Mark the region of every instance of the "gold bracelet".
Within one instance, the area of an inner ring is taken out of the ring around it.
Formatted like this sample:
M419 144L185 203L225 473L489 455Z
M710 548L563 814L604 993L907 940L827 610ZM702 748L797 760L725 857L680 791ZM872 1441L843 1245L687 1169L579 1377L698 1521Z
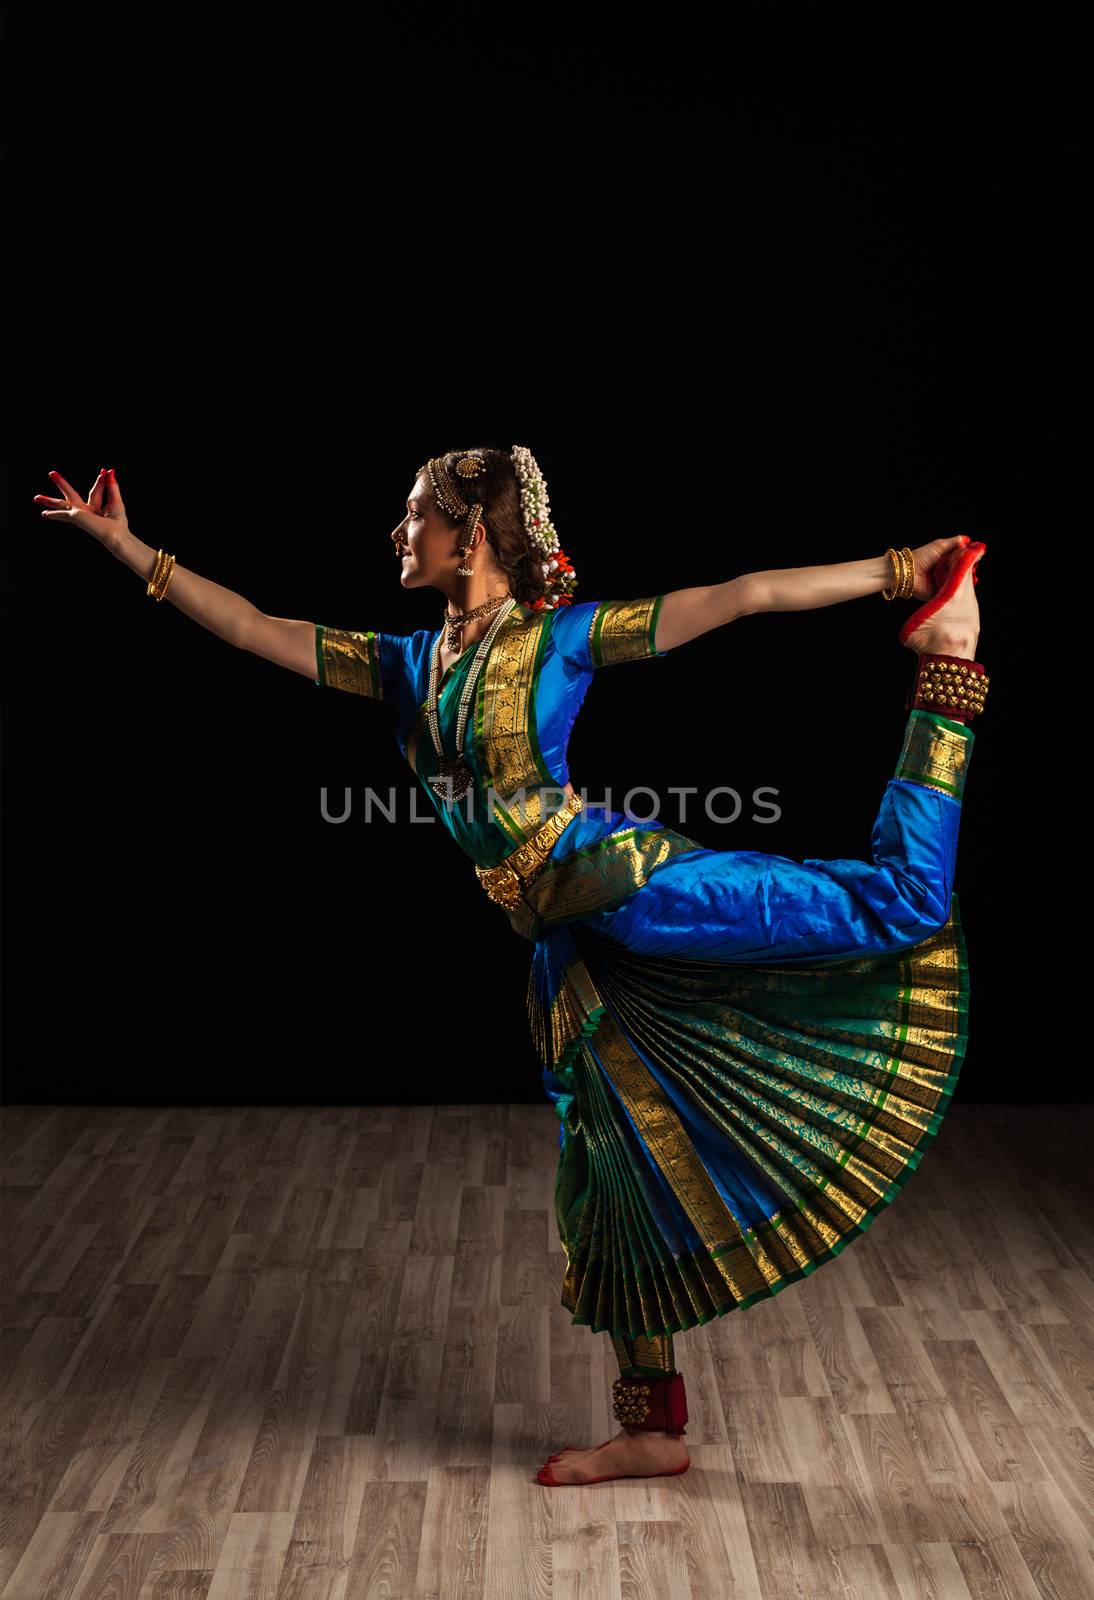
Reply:
M158 550L152 576L147 585L146 592L150 597L156 598L161 591L162 581L170 567L170 559L162 550Z
M891 586L882 590L883 599L888 600L909 598L914 595L915 565L911 548L904 547L898 552L890 547L885 554L892 559L894 569L894 582Z
M172 579L175 568L175 559L173 555L170 559L170 564L163 579L159 589L155 596L157 601L162 601L166 594Z
M157 601L162 600L170 583L175 564L175 556L166 554L158 549L156 565L151 579L148 584L146 593Z
M152 576L148 583L146 592L151 595L155 590L158 578L164 567L166 559L162 550L158 550L156 559Z

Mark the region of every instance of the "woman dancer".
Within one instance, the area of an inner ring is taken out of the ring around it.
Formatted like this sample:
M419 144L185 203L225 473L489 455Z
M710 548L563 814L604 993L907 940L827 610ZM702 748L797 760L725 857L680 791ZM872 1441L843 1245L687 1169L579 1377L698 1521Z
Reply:
M551 523L546 485L530 451L449 451L420 467L393 538L403 588L435 587L445 599L441 628L396 636L270 616L133 535L113 470L102 470L85 501L57 471L41 515L84 528L164 599L231 644L326 684L394 707L396 740L442 821L474 862L479 884L533 947L526 1004L547 1094L561 1119L554 1207L567 1262L561 1298L573 1321L610 1335L619 1366L613 1408L621 1430L595 1449L567 1448L552 1455L536 1475L546 1487L686 1471L686 1398L672 1335L775 1294L830 1259L867 1229L918 1164L947 1109L967 1043L968 969L953 883L964 784L988 680L975 656L979 632L974 569L986 548L960 535L858 561L764 571L644 598L573 604L576 575ZM900 641L917 655L902 744L871 833L871 860L794 860L755 851L714 851L661 824L585 803L568 779L568 735L597 667L655 658L742 615L831 605L873 592L922 602L900 627Z

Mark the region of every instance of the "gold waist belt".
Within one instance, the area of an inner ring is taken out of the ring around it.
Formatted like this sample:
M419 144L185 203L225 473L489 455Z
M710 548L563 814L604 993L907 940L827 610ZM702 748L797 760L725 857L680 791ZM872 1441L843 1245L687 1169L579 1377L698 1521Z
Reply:
M582 797L576 792L569 796L565 805L501 862L489 868L475 867L476 876L491 900L511 911L520 909L524 891L542 869L556 840L565 828L582 809Z

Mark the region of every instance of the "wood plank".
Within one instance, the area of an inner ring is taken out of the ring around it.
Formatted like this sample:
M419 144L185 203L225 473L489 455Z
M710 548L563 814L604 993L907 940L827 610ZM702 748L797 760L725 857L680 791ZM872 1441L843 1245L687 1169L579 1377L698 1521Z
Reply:
M1 1189L6 1266L0 1440L5 1508L0 1600L79 1600L110 1591L144 1600L217 1600L257 1592L320 1600L398 1593L408 1600L618 1600L650 1594L660 1600L972 1600L1094 1594L1094 1235L1077 1173L1093 1118L1049 1107L965 1109L956 1104L917 1179L850 1251L776 1296L675 1336L677 1364L688 1380L690 1472L679 1477L547 1490L534 1477L549 1451L611 1438L612 1342L574 1322L559 1300L565 1265L553 1214L558 1122L550 1106L18 1108ZM1065 1150L1073 1164L1046 1179L1048 1154Z

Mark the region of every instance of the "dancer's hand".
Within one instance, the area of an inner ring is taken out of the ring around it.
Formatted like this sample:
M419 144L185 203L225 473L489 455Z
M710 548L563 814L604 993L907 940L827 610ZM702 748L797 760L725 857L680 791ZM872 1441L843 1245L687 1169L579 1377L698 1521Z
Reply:
M942 653L974 660L980 628L979 609L974 591L975 569L987 549L981 540L946 554L936 566L935 575L937 586L932 597L907 618L900 631L900 642L917 653Z
M62 494L60 499L39 494L32 497L46 508L42 510L42 518L67 521L97 538L103 544L109 546L119 533L128 529L125 507L112 469L101 469L86 499L80 496L60 473L52 471L48 474Z
M919 599L926 599L933 595L941 585L944 567L936 570L937 564L952 553L968 546L970 540L968 535L958 535L936 539L912 550L915 572L913 595ZM975 571L972 580L976 583Z

